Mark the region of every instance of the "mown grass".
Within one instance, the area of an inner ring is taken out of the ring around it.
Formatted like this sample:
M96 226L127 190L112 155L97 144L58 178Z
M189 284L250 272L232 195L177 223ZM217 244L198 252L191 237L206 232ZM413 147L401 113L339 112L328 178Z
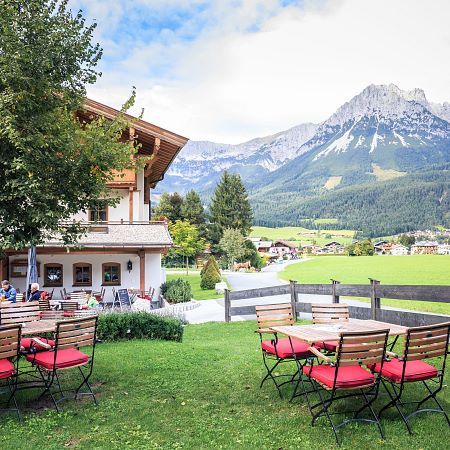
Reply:
M258 383L264 373L259 346L258 336L254 333L255 323L250 321L227 324L213 323L187 326L183 343L156 341L132 341L98 345L93 380L100 404L96 408L90 400L63 403L64 412L59 415L50 410L27 412L22 423L6 415L1 417L0 432L0 448L28 450L85 449L132 450L149 449L312 449L318 450L335 448L333 433L327 422L321 418L315 427L310 426L310 414L303 398L291 403L286 399L280 399L272 385L266 383L261 390ZM341 429L343 440L342 449L374 449L443 450L448 448L450 430L442 415L422 415L413 419L414 436L409 436L398 416L391 410L382 421L388 438L382 441L374 425L352 425ZM445 408L450 409L448 389L446 386L439 396ZM421 390L418 386L409 386L408 397ZM29 391L27 395L37 399L38 393ZM20 403L24 407L24 399L21 393ZM445 385L450 381L447 374Z
M208 290L203 290L200 286L201 279L199 272L190 272L189 275L183 274L167 274L167 280L175 279L180 278L188 281L191 285L193 298L196 300L205 300L210 299L223 298L223 294L217 294L214 289ZM222 280L226 282L226 278L222 276Z
M344 283L369 283L368 277L379 280L384 284L401 284L450 285L450 255L412 255L410 256L384 256L362 257L344 257L340 256L316 257L300 263L287 266L285 270L279 274L281 278L286 280L293 279L305 283L329 283L331 278L336 279ZM450 314L450 303L439 303L402 300L382 299L382 305L391 306L427 312ZM365 301L369 299L358 299Z

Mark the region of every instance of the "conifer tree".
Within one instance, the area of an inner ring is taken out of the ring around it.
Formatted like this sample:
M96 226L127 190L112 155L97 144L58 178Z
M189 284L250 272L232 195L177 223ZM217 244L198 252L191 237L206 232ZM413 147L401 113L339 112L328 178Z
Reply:
M183 200L182 196L176 192L172 194L166 192L161 195L159 203L154 210L153 215L157 218L161 216L166 217L169 221L173 223L179 220L183 220L182 210Z
M229 228L240 230L243 236L247 236L251 229L253 216L247 192L239 174L231 174L225 171L215 190L210 207L211 222L222 229Z
M181 206L181 214L184 220L186 220L195 225L202 225L205 221L204 207L199 196L195 190L190 190L186 195Z

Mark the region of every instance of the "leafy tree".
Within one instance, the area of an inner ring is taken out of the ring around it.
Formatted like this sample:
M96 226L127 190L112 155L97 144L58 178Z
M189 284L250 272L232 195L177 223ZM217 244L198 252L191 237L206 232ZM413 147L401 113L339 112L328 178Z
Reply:
M252 241L248 240L245 240L244 245L245 250L245 254L240 258L236 261L241 262L250 261L252 267L257 268L255 269L260 269L262 268L264 264L262 259L255 246Z
M415 242L415 237L410 235L404 234L403 234L398 238L398 242L408 248L412 246Z
M231 228L226 228L223 232L223 236L218 244L226 256L229 269L233 266L234 262L245 255L245 237L241 234L240 230Z
M359 241L348 246L347 248L347 252L349 256L373 256L374 254L374 250L372 242L369 238L365 240Z
M211 203L210 208L211 222L219 226L222 230L226 228L232 228L240 230L242 236L247 236L251 229L253 216L251 207L245 187L239 174L231 174L225 171L220 181L216 187Z
M189 257L194 256L203 250L204 246L204 240L199 237L197 227L187 221L179 220L169 226L170 231L175 247L173 251L177 254L184 256L186 259L186 274L188 274L189 262Z
M156 217L162 216L166 217L169 221L173 223L179 220L185 219L182 213L183 198L180 194L176 192L172 194L166 192L161 195L160 200L153 213Z
M181 214L184 220L188 220L191 224L200 225L205 223L205 217L204 208L200 198L198 194L194 190L190 190L186 195L181 206Z
M80 210L85 211L97 201L111 194L105 184L113 178L114 172L134 167L136 160L131 157L136 151L133 141L119 142L127 125L122 115L112 122L99 117L88 124L81 123L74 114L82 108L87 84L93 84L99 75L95 68L102 54L100 47L91 43L95 25L86 26L81 13L73 15L67 7L68 1L32 0L0 0L0 177L1 181L0 200L0 248L21 248L41 243L47 238L59 234L65 243L76 241L82 229L77 225L63 226L62 222ZM134 94L123 107L123 111L132 105ZM109 198L107 203L114 204L118 199Z

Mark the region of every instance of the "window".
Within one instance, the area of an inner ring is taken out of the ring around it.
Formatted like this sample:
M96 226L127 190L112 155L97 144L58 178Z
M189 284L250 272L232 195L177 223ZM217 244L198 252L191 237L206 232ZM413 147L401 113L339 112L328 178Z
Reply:
M89 221L97 223L102 222L107 222L108 220L108 206L106 202L104 201L99 201L96 206L89 210Z
M16 260L12 262L11 263L10 276L14 278L24 278L27 276L28 266L28 260ZM40 264L41 263L37 262L38 277L40 277Z
M92 265L88 263L77 263L73 265L73 286L92 286Z
M51 264L44 264L44 287L50 286L51 287L59 287L63 286L63 268L62 264L53 263Z
M121 280L121 267L119 263L110 262L112 263L106 263L102 264L102 285L120 285L121 283L120 278Z

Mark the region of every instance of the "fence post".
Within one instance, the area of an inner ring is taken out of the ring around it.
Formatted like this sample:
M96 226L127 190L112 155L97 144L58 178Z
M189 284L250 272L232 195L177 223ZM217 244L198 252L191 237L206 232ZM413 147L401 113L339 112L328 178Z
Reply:
M340 298L337 294L336 296L336 285L341 283L340 282L340 281L332 279L331 278L332 286L332 303L338 303L340 302Z
M291 302L293 314L294 319L297 320L297 313L296 304L298 300L296 289L295 290L296 285L296 281L294 280L290 280L290 288Z
M224 298L225 316L225 322L229 322L231 321L230 310L230 303L229 292L231 292L227 289L225 289L224 294Z
M376 285L380 285L380 281L370 278L369 279L372 287L371 292L371 316L372 320L377 320L378 316L378 312L381 307L381 301L379 297L376 297Z

